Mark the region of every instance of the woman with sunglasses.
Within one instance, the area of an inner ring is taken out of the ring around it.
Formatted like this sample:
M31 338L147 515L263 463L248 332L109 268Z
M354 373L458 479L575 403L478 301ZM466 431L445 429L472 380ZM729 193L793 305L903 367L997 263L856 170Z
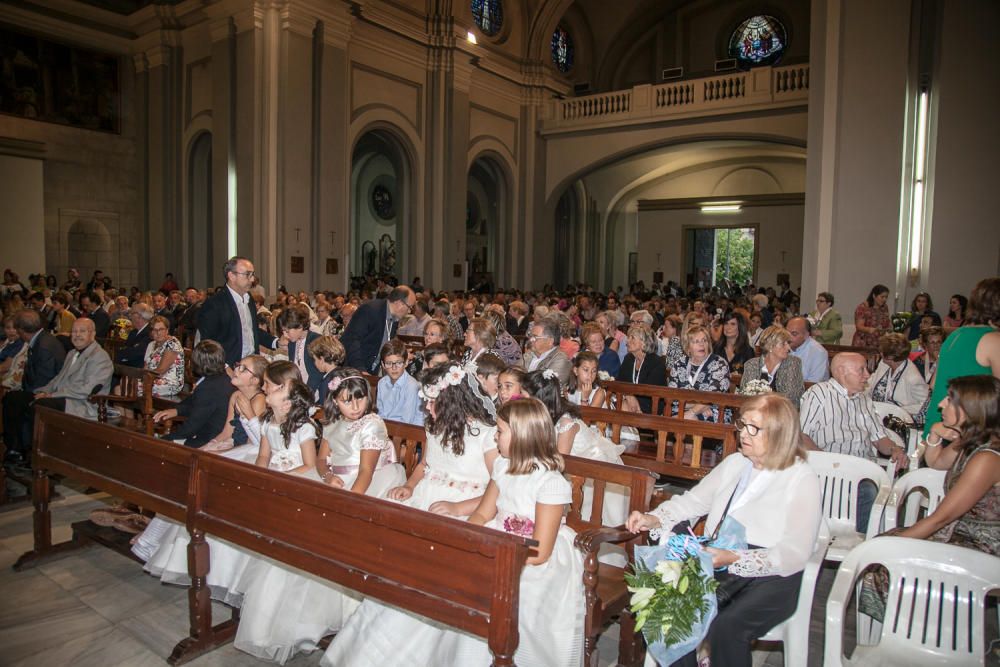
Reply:
M706 639L712 663L734 667L750 667L752 642L795 613L803 568L812 554L822 518L820 485L817 475L806 463L796 408L786 397L776 394L766 394L747 401L737 422L740 451L726 458L692 489L661 504L649 514L633 511L626 524L631 532L650 531L653 538L670 533L684 521L692 525L707 514L705 534L716 536L726 522L737 522L745 528L748 548L738 550L720 549L707 545L715 567L728 569L715 575L719 582L719 612L710 627ZM674 664L695 666L698 662L694 651Z

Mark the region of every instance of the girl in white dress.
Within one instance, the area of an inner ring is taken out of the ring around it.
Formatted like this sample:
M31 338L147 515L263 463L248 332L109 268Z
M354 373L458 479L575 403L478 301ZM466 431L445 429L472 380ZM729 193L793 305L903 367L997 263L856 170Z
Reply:
M261 557L250 564L239 585L244 594L241 616L234 643L235 647L257 657L283 664L298 651L311 651L325 634L336 629L344 612L342 589L306 573ZM269 409L263 420L261 443L256 465L322 482L316 468L317 444L321 435L319 425L309 417L314 393L300 380L294 379L267 396Z
M260 418L266 410L265 394L273 392L298 375L297 368L288 362L278 362L268 365L266 359L259 355L248 355L234 369L232 383L237 390L232 395L226 427L211 441L203 446L201 450L218 452L225 457L253 464L258 454L260 443ZM155 517L143 533L133 540L132 552L147 562L144 569L168 584L190 585L187 558L187 548L190 538L185 526L172 520ZM208 535L206 539L210 553L210 569L206 579L213 598L232 606L239 607L243 599L239 584L247 567L253 559L251 552ZM238 429L242 429L243 437L238 436ZM245 437L245 442L234 446Z
M574 405L583 405L597 407L604 407L607 392L600 386L598 379L598 367L599 361L597 355L589 351L584 351L577 354L573 360L572 377L570 383L568 401Z
M426 371L422 380L421 394L428 413L426 425L427 439L422 460L405 484L389 491L388 497L418 509L454 516L468 517L485 490L496 454L493 402L481 393L478 381L457 365L448 367L440 366Z
M536 555L529 557L521 575L519 606L519 642L514 663L523 667L578 667L582 662L584 621L583 556L574 546L575 533L562 523L571 495L571 485L561 476L562 459L555 446L555 432L546 408L537 400L521 399L506 403L499 411L497 441L501 457L496 460L486 492L473 513L470 522L535 539L539 544ZM492 659L485 640L395 608L381 607L391 613L372 614L367 601L331 644L321 664L342 667L370 666L489 665Z
M324 411L328 418L324 431L317 462L317 472L327 484L353 492L381 498L390 490L406 482L405 472L401 464L397 462L395 450L382 418L373 412L373 403L370 384L357 369L344 368L333 371L329 382Z
M541 401L548 410L557 434L557 447L560 453L622 465L621 453L625 448L613 442L596 429L590 427L580 419L578 409L563 398L558 378L554 371L547 369L528 373L524 388L527 394ZM623 486L607 484L605 492L602 516L602 525L617 526L624 524L628 514L628 490ZM581 512L584 518L589 518L594 485L589 481L584 487L584 500Z

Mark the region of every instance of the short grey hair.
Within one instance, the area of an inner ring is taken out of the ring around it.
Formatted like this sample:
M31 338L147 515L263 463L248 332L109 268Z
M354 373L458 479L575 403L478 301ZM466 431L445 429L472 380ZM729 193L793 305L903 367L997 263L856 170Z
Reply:
M654 320L653 316L649 312L648 310L642 309L633 312L631 317L634 318L637 316L641 317L644 324L648 326L652 327Z
M554 316L545 316L535 321L533 326L541 327L544 335L551 338L554 345L559 345L561 338L561 328L559 318Z
M148 305L144 303L138 303L132 306L130 313L139 315L146 322L150 321L154 315L153 309Z
M658 344L655 336L650 326L645 324L637 324L630 325L628 332L628 336L637 338L642 341L644 354L656 354L658 349Z

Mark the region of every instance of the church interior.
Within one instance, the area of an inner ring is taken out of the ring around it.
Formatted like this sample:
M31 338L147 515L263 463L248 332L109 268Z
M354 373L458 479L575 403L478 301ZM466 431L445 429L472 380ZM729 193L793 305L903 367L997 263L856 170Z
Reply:
M889 310L905 310L917 294L966 294L982 278L1000 275L1000 220L989 198L999 147L1000 70L995 35L1000 6L995 0L189 0L6 0L0 8L0 265L21 275L105 272L119 286L155 290L169 272L181 288L220 286L228 257L251 257L264 294L320 290L347 293L366 276L381 275L451 293L482 284L525 291L584 284L606 294L637 283L691 285L710 280L718 243L753 240L743 278L759 286L791 285L807 303L820 291L836 294L846 313L877 284L889 286ZM23 573L10 567L33 544L31 504L0 507L0 665L161 665L189 626L187 589L162 585L122 556L96 547ZM52 522L60 540L108 495L87 494L86 485L61 487ZM823 599L834 578L827 570L818 583L809 665L822 665ZM191 665L266 664L228 646L198 657ZM617 625L602 635L596 664L617 664ZM754 651L754 665L783 665L780 650ZM319 652L295 656L288 665L319 665ZM213 602L217 621L230 612Z

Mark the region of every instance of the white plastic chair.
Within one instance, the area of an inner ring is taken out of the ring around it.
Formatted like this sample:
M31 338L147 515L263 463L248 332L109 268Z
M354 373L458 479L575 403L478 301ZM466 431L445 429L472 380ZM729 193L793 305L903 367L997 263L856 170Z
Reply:
M983 665L985 658L984 634L985 598L990 591L1000 587L1000 558L971 549L923 540L895 537L881 537L863 543L853 550L840 566L827 602L824 662L829 667L843 665L877 665L915 667L927 665ZM888 570L890 583L885 614L877 645L856 647L850 659L843 656L843 629L845 614L855 581L864 570L874 564L880 564Z
M816 581L831 538L830 531L825 521L822 520L813 553L804 568L796 610L791 617L769 631L759 641L781 642L784 646L784 665L794 666L807 665L809 641L810 620Z
M913 416L904 409L896 404L885 402L874 402L874 406L877 414L880 419L884 419L887 415L893 415L900 419L908 425L914 422ZM901 438L894 432L886 430L892 440L898 445L903 447L909 456L912 456L919 442L920 434L920 429L911 426L907 442L903 443Z
M823 510L832 538L826 557L827 560L842 561L848 552L866 539L881 532L882 512L886 504L891 487L888 473L876 463L856 456L815 451L808 453L808 462L820 478L823 497ZM859 533L856 529L856 520L859 484L866 479L873 482L878 489L869 519L867 533Z
M884 514L884 530L900 527L908 527L917 522L921 508L925 509L927 514L934 511L945 495L944 482L947 471L928 468L910 471L895 482L889 495ZM900 510L903 510L903 521L899 523Z

